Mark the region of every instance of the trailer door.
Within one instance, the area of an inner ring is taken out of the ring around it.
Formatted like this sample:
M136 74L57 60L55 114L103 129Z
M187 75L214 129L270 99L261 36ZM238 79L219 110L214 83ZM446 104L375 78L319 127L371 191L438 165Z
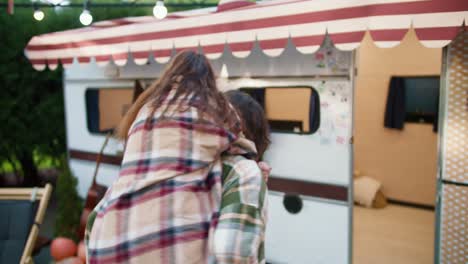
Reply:
M271 120L272 128L272 144L264 159L272 165L272 174L269 180L269 215L266 242L266 260L271 263L351 263L352 219L352 152L352 129L353 117L352 110L353 92L352 77L346 74L342 76L325 76L304 82L316 91L320 100L320 118L317 132L305 133L296 119L285 116L289 109L279 109L277 119ZM265 104L267 115L272 119L269 105L288 105L297 111L301 108L304 100L300 98L291 99L297 88L297 82L293 87L289 87L289 92L284 90L285 87L266 87ZM270 95L269 94L280 94L274 104ZM311 119L308 125L311 129L314 123ZM282 92L273 89L283 88Z

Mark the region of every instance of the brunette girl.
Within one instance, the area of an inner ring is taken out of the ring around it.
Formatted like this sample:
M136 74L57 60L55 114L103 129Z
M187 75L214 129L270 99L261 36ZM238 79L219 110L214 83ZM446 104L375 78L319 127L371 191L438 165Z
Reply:
M86 235L88 259L90 263L208 263L210 254L208 239L213 232L218 220L222 190L221 181L222 165L220 157L236 140L240 131L240 125L236 114L222 93L218 91L213 71L206 57L191 51L185 51L176 56L159 79L139 97L124 118L117 132L117 136L126 142L119 178L111 187L89 218Z
M246 138L240 137L233 145L228 152L223 155L223 174L222 178L223 192L219 221L214 233L213 246L213 255L217 263L265 263L264 242L267 217L267 197L266 178L262 177L257 163L263 155L270 142L268 124L261 106L251 97L247 94L239 91L229 91L227 96L231 104L236 110L240 117L242 131ZM236 153L236 148L242 151Z

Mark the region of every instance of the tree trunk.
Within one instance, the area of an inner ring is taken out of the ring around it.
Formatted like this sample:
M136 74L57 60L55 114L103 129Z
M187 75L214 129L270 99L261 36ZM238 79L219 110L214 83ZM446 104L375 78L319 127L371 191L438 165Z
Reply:
M15 160L10 157L8 157L6 158L9 163L12 167L13 169L13 173L18 177L19 177L18 168L17 168Z
M23 173L23 185L25 185L25 187L33 187L38 185L39 183L38 171L34 162L33 158L32 153L28 152L24 152L18 159L21 165Z

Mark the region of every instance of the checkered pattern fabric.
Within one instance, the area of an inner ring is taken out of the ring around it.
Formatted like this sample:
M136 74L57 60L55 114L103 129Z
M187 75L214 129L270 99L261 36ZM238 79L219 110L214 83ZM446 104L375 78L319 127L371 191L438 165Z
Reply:
M88 220L86 236L88 263L207 263L216 262L218 245L234 237L228 232L244 232L233 228L216 231L219 219L222 227L225 217L219 218L223 192L222 185L222 162L220 158L221 153L241 154L247 152L235 142L242 142L246 139L237 139L235 135L209 121L199 118L194 97L190 97L182 102L184 111L180 112L171 104L163 116L162 112L156 110L149 123L147 120L151 113L150 107L146 106L142 108L130 130L119 178L109 189L104 198L95 209ZM261 178L261 172L252 166L249 176ZM252 260L237 263L256 263L256 259ZM261 240L251 235L253 243ZM259 230L252 233L263 234ZM230 248L224 244L222 248ZM170 102L171 96L165 101Z
M265 229L267 218L267 188L256 162L238 155L236 156L223 156L223 193L219 221L214 233L213 246L213 251L216 258L215 263L265 263L264 246Z

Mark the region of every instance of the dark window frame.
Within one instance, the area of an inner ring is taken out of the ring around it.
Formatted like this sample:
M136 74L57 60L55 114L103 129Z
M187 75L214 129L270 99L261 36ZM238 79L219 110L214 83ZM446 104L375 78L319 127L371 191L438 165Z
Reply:
M113 132L113 129L95 131L95 130L90 129L90 124L94 123L91 119L91 118L89 110L90 110L88 99L88 94L91 92L95 92L95 91L99 92L99 90L116 89L129 89L134 90L134 87L100 87L102 88L94 87L86 87L84 94L85 107L86 121L86 127L88 132L93 135L104 135L110 133L108 132ZM99 94L97 97L97 125L99 128L99 115L100 117L99 108Z
M281 86L258 86L260 87L252 86L243 86L236 89L244 92L248 89L282 89L309 88L311 89L311 99L315 94L318 99L318 124L316 129L312 131L311 127L312 127L312 122L309 122L309 128L311 131L307 132L303 132L302 127L300 132L296 132L288 130L284 130L274 129L271 125L272 122L285 122L285 125L291 125L300 121L292 121L272 120L268 120L270 127L270 132L273 133L285 134L304 135L311 135L317 133L320 128L321 120L321 111L322 111L320 103L321 103L320 96L319 92L312 86L308 85L292 85L290 86L286 85ZM311 110L309 107L309 121L310 119ZM263 107L265 111L265 106L263 106Z
M409 87L405 85L405 118L404 123L410 123L423 124L432 125L438 117L438 104L436 105L436 109L432 112L422 112L418 113L414 112L408 112L407 106L408 106L407 98L407 94ZM414 76L391 76L394 77L399 77L405 79L429 79L433 78L438 79L439 84L438 89L437 102L440 101L440 91L441 85L440 87L441 75L416 75Z

